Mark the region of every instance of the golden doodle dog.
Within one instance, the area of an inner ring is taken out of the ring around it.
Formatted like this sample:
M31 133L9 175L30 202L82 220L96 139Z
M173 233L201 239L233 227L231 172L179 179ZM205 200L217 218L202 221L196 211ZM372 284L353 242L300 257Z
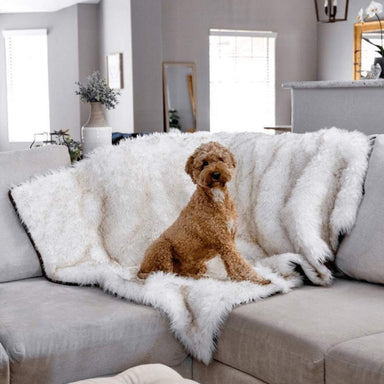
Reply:
M185 169L197 187L188 204L182 211L176 221L156 240L147 249L138 274L138 278L146 278L150 273L158 271L173 273L183 276L198 278L204 275L207 270L206 262L216 256L220 255L230 279L238 281L248 280L263 285L271 283L257 274L239 253L235 244L237 217L235 205L227 190L227 184L231 179L236 165L236 161L232 153L223 146L216 142L209 142L199 146L189 158L186 164Z

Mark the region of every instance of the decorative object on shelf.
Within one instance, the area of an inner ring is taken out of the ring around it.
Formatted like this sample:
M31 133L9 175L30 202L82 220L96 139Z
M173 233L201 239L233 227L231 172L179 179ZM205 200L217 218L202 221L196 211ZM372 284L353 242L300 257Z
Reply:
M381 73L379 77L384 78L384 56L383 33L382 23L379 16L383 11L383 6L380 2L372 1L371 2L365 11L361 7L356 19L359 24L355 25L355 56L359 53L359 57L355 61L355 65L361 64L359 68L356 68L355 72L358 70L362 72L367 69L362 67L362 63L361 52L363 51L361 39L362 40L375 47L375 53L377 53L381 56L374 58L374 62L370 72L373 73L377 73L376 64L379 64L381 68ZM361 30L365 29L370 32L360 32L359 36L356 36L357 29L360 25L364 25L365 21L371 18L376 18L378 22L372 23L371 22L368 28L361 27ZM374 77L366 77L369 78L376 78ZM356 41L357 38L360 41ZM376 40L379 40L379 44ZM355 79L357 77L355 73Z
M367 72L365 77L362 76L363 79L374 80L376 80L380 78L382 73L382 66L378 63L374 62L376 63L371 66L371 70Z
M169 127L170 129L173 128L180 130L181 130L181 126L179 121L180 117L177 113L177 110L173 109L171 109L168 111L169 121Z
M39 132L41 133L36 133L35 132L33 141L30 145L30 149L39 147L47 145L56 144L54 140L52 139L51 134L50 132Z
M67 148L70 155L71 162L73 163L82 159L82 148L81 143L76 141L72 139L68 132L70 130L58 130L60 131L38 133L34 134L34 139L29 148L39 147L47 145L65 145ZM42 140L39 140L39 136L41 136Z
M123 54L121 53L108 54L106 58L107 80L108 86L113 89L123 89L124 85L123 76Z
M97 71L87 78L87 84L84 85L79 82L76 83L80 88L74 92L80 96L81 101L90 104L90 112L88 120L82 128L82 132L83 154L86 155L93 151L97 147L112 144L112 128L108 126L104 116L103 105L108 109L114 109L118 103L119 92L110 88L105 80L101 77L100 73Z
M318 22L325 23L331 23L341 21L346 21L348 16L349 0L315 0L315 4L316 16ZM344 10L343 18L337 18L338 12L340 16L342 10Z

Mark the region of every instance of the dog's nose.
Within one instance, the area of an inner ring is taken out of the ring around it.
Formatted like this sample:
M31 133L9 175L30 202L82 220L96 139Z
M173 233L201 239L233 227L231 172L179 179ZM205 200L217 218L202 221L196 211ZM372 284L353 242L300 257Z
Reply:
M212 178L212 179L217 180L219 179L221 175L220 172L214 172L211 174Z

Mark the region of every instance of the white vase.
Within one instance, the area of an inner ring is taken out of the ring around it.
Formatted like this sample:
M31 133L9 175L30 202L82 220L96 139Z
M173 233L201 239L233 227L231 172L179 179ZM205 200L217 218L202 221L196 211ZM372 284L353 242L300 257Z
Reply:
M90 103L91 105L89 117L87 122L82 128L82 135L83 155L86 156L96 148L101 146L112 145L112 128L108 126L108 125L105 119L102 105L98 102Z

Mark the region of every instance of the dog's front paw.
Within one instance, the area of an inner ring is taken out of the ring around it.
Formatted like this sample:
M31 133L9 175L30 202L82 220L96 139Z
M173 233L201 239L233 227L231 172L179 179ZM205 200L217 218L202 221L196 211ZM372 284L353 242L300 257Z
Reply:
M267 279L265 279L255 272L255 273L251 274L253 275L249 278L249 282L250 281L257 284L262 285L266 285L271 284L271 281Z
M255 281L257 284L262 285L267 285L271 284L271 280L263 279L264 278L260 278L256 281Z

